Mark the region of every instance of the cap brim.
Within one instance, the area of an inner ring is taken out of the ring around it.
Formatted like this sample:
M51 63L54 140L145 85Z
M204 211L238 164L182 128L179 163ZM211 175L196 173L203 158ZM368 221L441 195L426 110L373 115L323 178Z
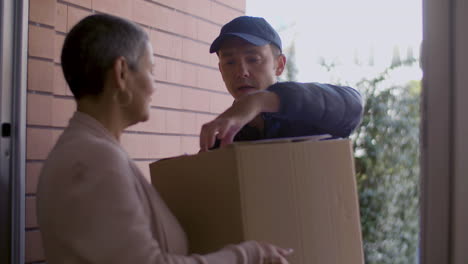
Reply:
M269 44L270 42L268 41L253 35L242 33L226 33L219 36L215 39L210 47L210 53L212 53L217 52L220 48L224 40L230 37L238 37L256 46L261 46Z

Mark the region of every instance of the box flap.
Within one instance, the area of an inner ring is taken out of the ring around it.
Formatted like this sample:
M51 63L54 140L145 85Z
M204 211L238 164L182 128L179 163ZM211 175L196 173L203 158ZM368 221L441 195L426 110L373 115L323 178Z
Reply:
M277 138L270 139L266 139L250 141L238 141L233 143L234 146L242 145L263 144L284 143L291 142L312 141L317 141L331 139L332 137L331 135L327 134L323 134L319 135L305 136L297 137Z

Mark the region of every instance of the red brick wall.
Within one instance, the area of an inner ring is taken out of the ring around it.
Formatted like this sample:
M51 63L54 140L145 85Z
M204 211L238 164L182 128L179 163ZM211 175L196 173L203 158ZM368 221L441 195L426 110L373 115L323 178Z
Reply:
M35 212L35 194L38 175L45 158L74 111L75 105L61 72L59 56L65 35L78 20L94 12L114 14L135 21L144 27L149 34L154 49L157 92L153 98L150 121L129 128L122 137L122 143L148 178L148 164L156 159L186 153L194 153L198 151L198 133L202 124L212 119L233 101L225 89L217 67L217 57L208 53L209 45L218 33L222 24L245 12L245 0L42 0L30 0L29 29L27 119L26 202L26 263L45 261Z

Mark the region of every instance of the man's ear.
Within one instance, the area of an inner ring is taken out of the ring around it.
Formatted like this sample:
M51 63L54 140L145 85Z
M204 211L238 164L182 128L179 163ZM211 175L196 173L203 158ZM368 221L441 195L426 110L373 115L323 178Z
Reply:
M286 65L286 60L287 62L286 56L284 54L280 54L276 59L276 67L275 72L276 76L280 76L284 70Z

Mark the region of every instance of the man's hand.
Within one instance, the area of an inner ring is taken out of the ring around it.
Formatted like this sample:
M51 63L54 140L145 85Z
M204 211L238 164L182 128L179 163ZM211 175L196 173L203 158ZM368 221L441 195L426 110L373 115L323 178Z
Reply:
M200 145L201 151L206 151L214 145L216 138L221 139L221 147L232 143L235 136L242 128L245 125L250 122L262 112L277 112L279 109L279 97L274 93L267 91L260 91L243 96L235 101L233 105L211 122L204 124L202 127L200 135Z
M288 260L285 258L290 255L295 251L293 249L289 248L282 248L271 244L265 243L258 243L259 246L261 251L262 260L261 264L289 264Z

